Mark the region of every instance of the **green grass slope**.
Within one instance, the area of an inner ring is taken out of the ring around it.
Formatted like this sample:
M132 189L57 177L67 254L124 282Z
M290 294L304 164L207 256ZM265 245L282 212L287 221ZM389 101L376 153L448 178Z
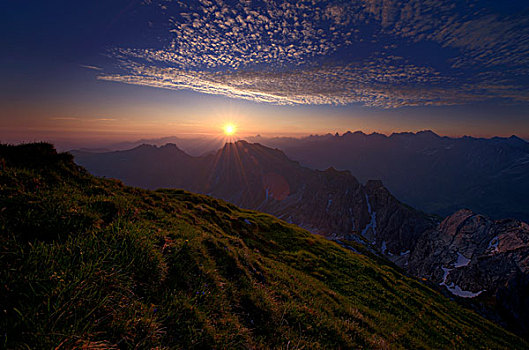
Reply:
M20 146L0 145L0 306L1 347L14 348L256 348L312 349L323 348L482 348L499 349L528 348L523 340L460 306L391 267L347 250L332 242L265 214L241 209L219 200L178 190L148 191L124 186L118 181L96 178L74 164L69 154L57 154L50 144L32 144Z

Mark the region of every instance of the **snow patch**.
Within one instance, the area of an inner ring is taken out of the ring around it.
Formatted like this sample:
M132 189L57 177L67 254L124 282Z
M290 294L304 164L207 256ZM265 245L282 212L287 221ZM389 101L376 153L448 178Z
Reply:
M332 199L329 199L327 204L326 211L329 211L329 209L332 203Z
M473 298L479 295L486 290L482 290L474 293L474 292L462 290L459 286L455 285L452 283L449 287L447 284L446 288L453 294L463 298Z
M368 212L371 216L371 220L362 231L361 235L365 237L365 236L369 229L370 227L372 230L375 237L376 235L376 211L372 210L368 195L366 193L365 196L368 208Z
M372 210L370 203L369 198L367 194L365 194L365 198L367 203L368 209L368 213L371 214Z
M442 282L438 285L444 286L446 287L448 291L454 295L464 298L472 298L477 296L486 290L482 290L474 293L474 292L462 290L459 286L455 285L454 283L446 284L446 280L447 280L449 274L453 269L442 267L441 268L444 273Z
M381 250L382 254L386 254L385 253L387 249L386 241L383 241L382 243Z
M487 250L491 249L491 252L497 252L498 250L499 241L499 237L497 236L495 236L489 243Z
M452 269L447 268L443 267L440 268L442 269L444 273L442 282L438 285L444 286L442 285L446 286L446 282L448 275Z
M457 253L458 257L457 256L457 260L454 264L454 268L457 268L466 266L470 263L471 259L466 258L465 256L459 253Z

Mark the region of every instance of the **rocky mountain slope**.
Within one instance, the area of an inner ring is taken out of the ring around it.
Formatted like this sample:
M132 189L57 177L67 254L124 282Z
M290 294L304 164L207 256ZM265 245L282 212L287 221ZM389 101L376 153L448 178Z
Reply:
M0 145L0 273L0 300L3 316L0 320L2 345L8 348L386 348L493 348L498 349L529 348L526 342L398 271L353 243L361 254L354 253L333 242L263 213L241 209L217 199L178 190L149 191L125 186L119 181L96 178L74 164L69 154L57 154L49 144L15 146Z
M258 142L267 146L283 150L288 157L299 161L302 165L315 169L325 169L332 166L338 169L349 170L362 182L372 179L380 179L396 197L418 209L443 216L450 215L462 208L468 208L496 219L512 217L529 222L529 202L526 197L529 192L529 143L515 136L507 138L494 137L489 139L468 137L455 138L439 136L431 131L423 131L415 133L395 133L389 136L375 133L369 135L359 132L331 135L313 136L299 139L291 138L270 138L260 137L248 138L252 142Z
M358 241L374 247L391 261L415 276L428 279L457 298L474 299L479 308L486 310L487 315L523 334L529 334L524 322L529 316L523 284L529 276L529 269L525 262L528 258L527 225L515 220L503 220L502 225L512 228L513 234L504 239L521 243L515 249L519 255L513 255L511 251L495 251L493 260L502 267L490 263L484 264L482 258L471 260L466 267L451 271L458 258L456 251L466 258L483 256L484 250L470 254L468 248L453 248L449 244L459 244L459 240L449 241L440 238L441 233L446 231L446 222L458 221L461 211L441 223L439 218L418 211L398 201L380 181L371 180L362 185L348 171L338 171L333 168L322 171L308 169L289 159L283 152L260 145L239 141L225 146L216 153L203 157L190 157L173 145L158 147L145 145L129 151L98 154L75 153L76 161L95 174L120 178L130 185L149 187L176 187L211 195L244 207L263 211L329 238ZM484 227L471 225L466 231L465 240L474 244L483 243ZM487 224L487 237L489 243L496 236L490 236L497 230L490 220L480 216Z
M450 293L465 298L476 298L486 303L493 303L506 324L523 334L529 334L529 224L515 220L493 220L468 210L461 210L447 218L435 229L422 236L412 250L409 260L408 270L414 275L426 278L447 288Z

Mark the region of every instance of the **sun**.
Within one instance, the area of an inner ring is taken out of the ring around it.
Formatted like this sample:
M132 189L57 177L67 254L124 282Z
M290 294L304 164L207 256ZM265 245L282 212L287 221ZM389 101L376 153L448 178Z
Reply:
M223 126L223 130L225 135L230 136L234 135L237 129L236 125L230 123Z

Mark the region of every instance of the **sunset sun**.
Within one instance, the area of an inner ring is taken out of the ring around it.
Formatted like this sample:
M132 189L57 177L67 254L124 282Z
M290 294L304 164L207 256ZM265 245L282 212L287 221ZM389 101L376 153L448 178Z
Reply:
M230 136L234 135L237 129L236 125L230 123L223 126L223 130L225 135Z

